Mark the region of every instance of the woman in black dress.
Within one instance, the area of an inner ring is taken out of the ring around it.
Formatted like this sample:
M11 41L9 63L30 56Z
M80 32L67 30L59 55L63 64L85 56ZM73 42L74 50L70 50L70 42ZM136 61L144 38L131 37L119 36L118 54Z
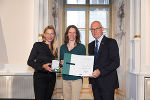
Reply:
M51 100L52 95L54 90L56 79L56 73L52 72L51 66L52 60L58 59L57 58L56 41L56 34L55 30L53 26L47 26L44 31L42 39L44 40L42 42L38 42L34 43L34 44L29 57L27 63L30 66L35 70L33 77L34 87L35 99L38 100Z

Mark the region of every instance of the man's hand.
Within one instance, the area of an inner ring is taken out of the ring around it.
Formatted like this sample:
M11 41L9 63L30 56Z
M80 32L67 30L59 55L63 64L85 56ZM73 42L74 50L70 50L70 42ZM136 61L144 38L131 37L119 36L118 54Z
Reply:
M88 85L90 92L92 92L92 84L90 84Z
M42 67L46 70L52 72L52 68L51 68L48 66L52 64L50 63L46 63L48 64L44 64Z
M99 77L100 73L100 70L99 69L95 69L97 70L93 70L95 71L93 72L91 77L95 78Z

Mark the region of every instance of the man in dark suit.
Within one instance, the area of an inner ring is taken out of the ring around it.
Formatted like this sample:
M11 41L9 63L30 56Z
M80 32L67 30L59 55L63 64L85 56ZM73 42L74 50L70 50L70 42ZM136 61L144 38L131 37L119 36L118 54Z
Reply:
M104 29L99 21L94 21L93 23L92 21L91 28L92 36L96 39L90 43L89 43L88 47L88 51L89 55L94 55L94 68L92 75L89 79L89 87L92 88L94 99L95 100L114 100L114 93L115 89L119 88L119 84L118 79L117 70L116 70L120 65L119 49L117 44L116 40L115 40L111 38L107 38L107 37L103 35L103 31Z

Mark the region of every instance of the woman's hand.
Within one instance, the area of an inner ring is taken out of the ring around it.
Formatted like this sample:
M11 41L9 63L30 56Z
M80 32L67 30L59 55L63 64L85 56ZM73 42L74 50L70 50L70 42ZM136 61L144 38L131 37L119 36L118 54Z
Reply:
M48 64L44 64L42 67L46 70L50 72L52 72L52 68L49 67L49 65L53 64L51 63L46 63Z
M64 61L65 60L61 60L60 64L63 65Z
M90 92L92 92L92 84L90 84L88 85Z

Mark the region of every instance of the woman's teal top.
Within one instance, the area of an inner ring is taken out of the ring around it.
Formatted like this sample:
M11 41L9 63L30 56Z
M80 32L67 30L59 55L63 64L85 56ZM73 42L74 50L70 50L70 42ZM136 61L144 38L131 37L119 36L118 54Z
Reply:
M63 44L60 48L60 60L63 60L64 58L64 54L67 53L79 55L86 55L86 49L84 45L80 43L78 45L74 47L70 52L68 49L67 44ZM63 74L63 80L74 80L81 79L83 78L79 76L75 76Z

